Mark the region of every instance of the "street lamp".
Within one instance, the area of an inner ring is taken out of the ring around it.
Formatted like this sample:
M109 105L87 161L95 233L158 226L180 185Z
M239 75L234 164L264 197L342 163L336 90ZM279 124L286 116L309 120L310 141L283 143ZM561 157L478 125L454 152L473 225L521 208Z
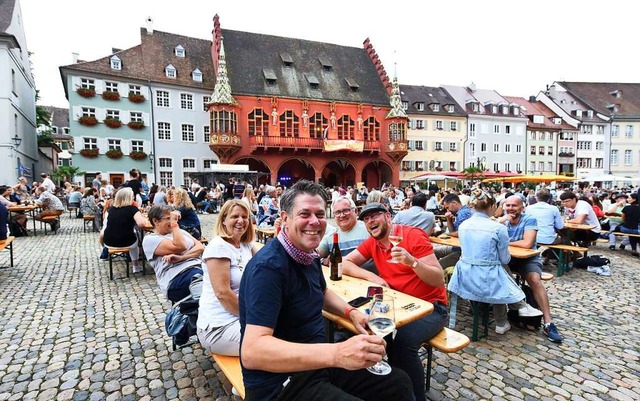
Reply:
M15 134L15 136L11 138L11 140L16 148L21 144L22 140L23 139L17 136L19 135Z
M150 161L151 169L153 172L154 160L154 156L153 152L150 152L148 156L148 157Z

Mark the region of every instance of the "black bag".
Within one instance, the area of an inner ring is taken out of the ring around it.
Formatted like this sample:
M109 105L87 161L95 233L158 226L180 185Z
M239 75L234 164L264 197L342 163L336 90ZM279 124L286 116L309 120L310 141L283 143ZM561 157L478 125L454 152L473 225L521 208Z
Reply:
M610 223L609 218L604 218L599 220L600 225L602 230L607 231L611 230L610 229Z
M188 343L190 337L197 333L196 323L197 323L199 301L194 301L190 295L188 298L174 305L170 312L167 315L165 319L165 327L167 334L173 338L174 350L176 349L176 346L181 346Z
M518 327L525 329L538 330L542 324L542 320L543 316L527 317L520 317L518 310L508 310L508 321ZM533 295L532 289L528 286L523 278L521 288L524 293L526 298L526 302L534 308L539 309L539 307Z
M14 216L9 220L9 226L10 234L15 237L19 237L28 236L27 223L27 216L23 214L18 214Z
M584 269L586 269L590 266L594 266L598 267L608 265L610 264L610 260L599 255L592 255L576 259L573 263L573 267Z

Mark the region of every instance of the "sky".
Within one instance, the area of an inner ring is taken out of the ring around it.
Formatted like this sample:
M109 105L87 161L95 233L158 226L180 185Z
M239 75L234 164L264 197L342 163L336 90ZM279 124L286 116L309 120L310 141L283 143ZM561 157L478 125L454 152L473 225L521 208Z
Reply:
M536 94L555 81L624 82L640 82L636 57L640 36L637 29L640 2L621 0L538 0L532 1L478 0L383 1L337 0L303 1L207 0L21 0L28 50L33 53L32 62L41 105L68 107L59 72L59 66L72 64L72 52L78 52L81 60L94 60L110 54L112 48L126 49L140 44L140 27L144 27L146 18L153 17L155 30L210 40L214 14L220 15L221 28L361 47L365 38L369 38L390 76L396 71L401 84L436 86L444 84L464 86L474 82L478 88L497 90L501 95L526 97Z

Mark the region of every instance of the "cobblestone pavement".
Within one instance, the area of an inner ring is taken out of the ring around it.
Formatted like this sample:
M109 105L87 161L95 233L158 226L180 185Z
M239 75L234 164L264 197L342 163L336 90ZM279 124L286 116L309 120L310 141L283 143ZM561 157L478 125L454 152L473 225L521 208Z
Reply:
M17 238L14 244L15 267L0 272L0 400L231 400L229 383L199 344L172 352L170 339L164 332L164 315L170 304L160 294L153 275L137 275L111 282L108 278L108 264L98 261L99 248L96 233L83 233L81 221L64 215L58 235ZM602 243L590 252L603 254L612 259L612 277L602 277L576 270L546 283L555 322L566 339L562 345L551 344L540 332L513 329L501 337L492 331L488 337L455 354L434 353L434 373L430 398L442 400L640 400L640 318L639 314L640 262L626 251L609 251ZM462 302L459 307L457 330L471 336L470 319ZM205 235L210 238L216 215L201 216ZM0 253L0 267L9 265L9 253ZM115 275L124 276L124 269L120 267Z

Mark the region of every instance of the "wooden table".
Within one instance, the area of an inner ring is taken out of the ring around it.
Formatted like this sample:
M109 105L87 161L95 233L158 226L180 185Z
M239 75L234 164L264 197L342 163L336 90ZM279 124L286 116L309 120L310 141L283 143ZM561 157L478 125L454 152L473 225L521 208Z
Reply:
M389 288L383 287L383 292L385 296L390 296L394 298L396 327L400 327L416 320L429 314L433 311L433 305L429 302L420 299ZM334 281L330 280L330 269L323 266L323 273L327 283L327 287L347 302L360 296L366 296L368 287L378 285L365 280L344 275L340 281ZM356 334L360 334L350 320L342 315L337 315L323 310L323 316L332 322L345 328ZM369 303L357 308L364 313L365 309L370 308Z
M590 230L595 228L596 226L585 224L581 224L564 222L564 228L571 230Z
M268 237L274 237L276 232L275 228L270 227L268 228L260 228L256 227L256 233L262 233L262 240L265 244L266 242Z
M36 205L17 205L15 206L9 206L8 208L10 216L10 218L12 213L26 213L30 214L33 222L33 235L36 236L36 231L35 210L39 207Z
M529 258L535 256L539 254L538 250L531 249L527 249L513 246L509 246L509 251L512 257L520 259L524 259ZM431 242L438 244L451 246L456 247L460 247L460 241L458 237L441 238L439 237L430 237Z

